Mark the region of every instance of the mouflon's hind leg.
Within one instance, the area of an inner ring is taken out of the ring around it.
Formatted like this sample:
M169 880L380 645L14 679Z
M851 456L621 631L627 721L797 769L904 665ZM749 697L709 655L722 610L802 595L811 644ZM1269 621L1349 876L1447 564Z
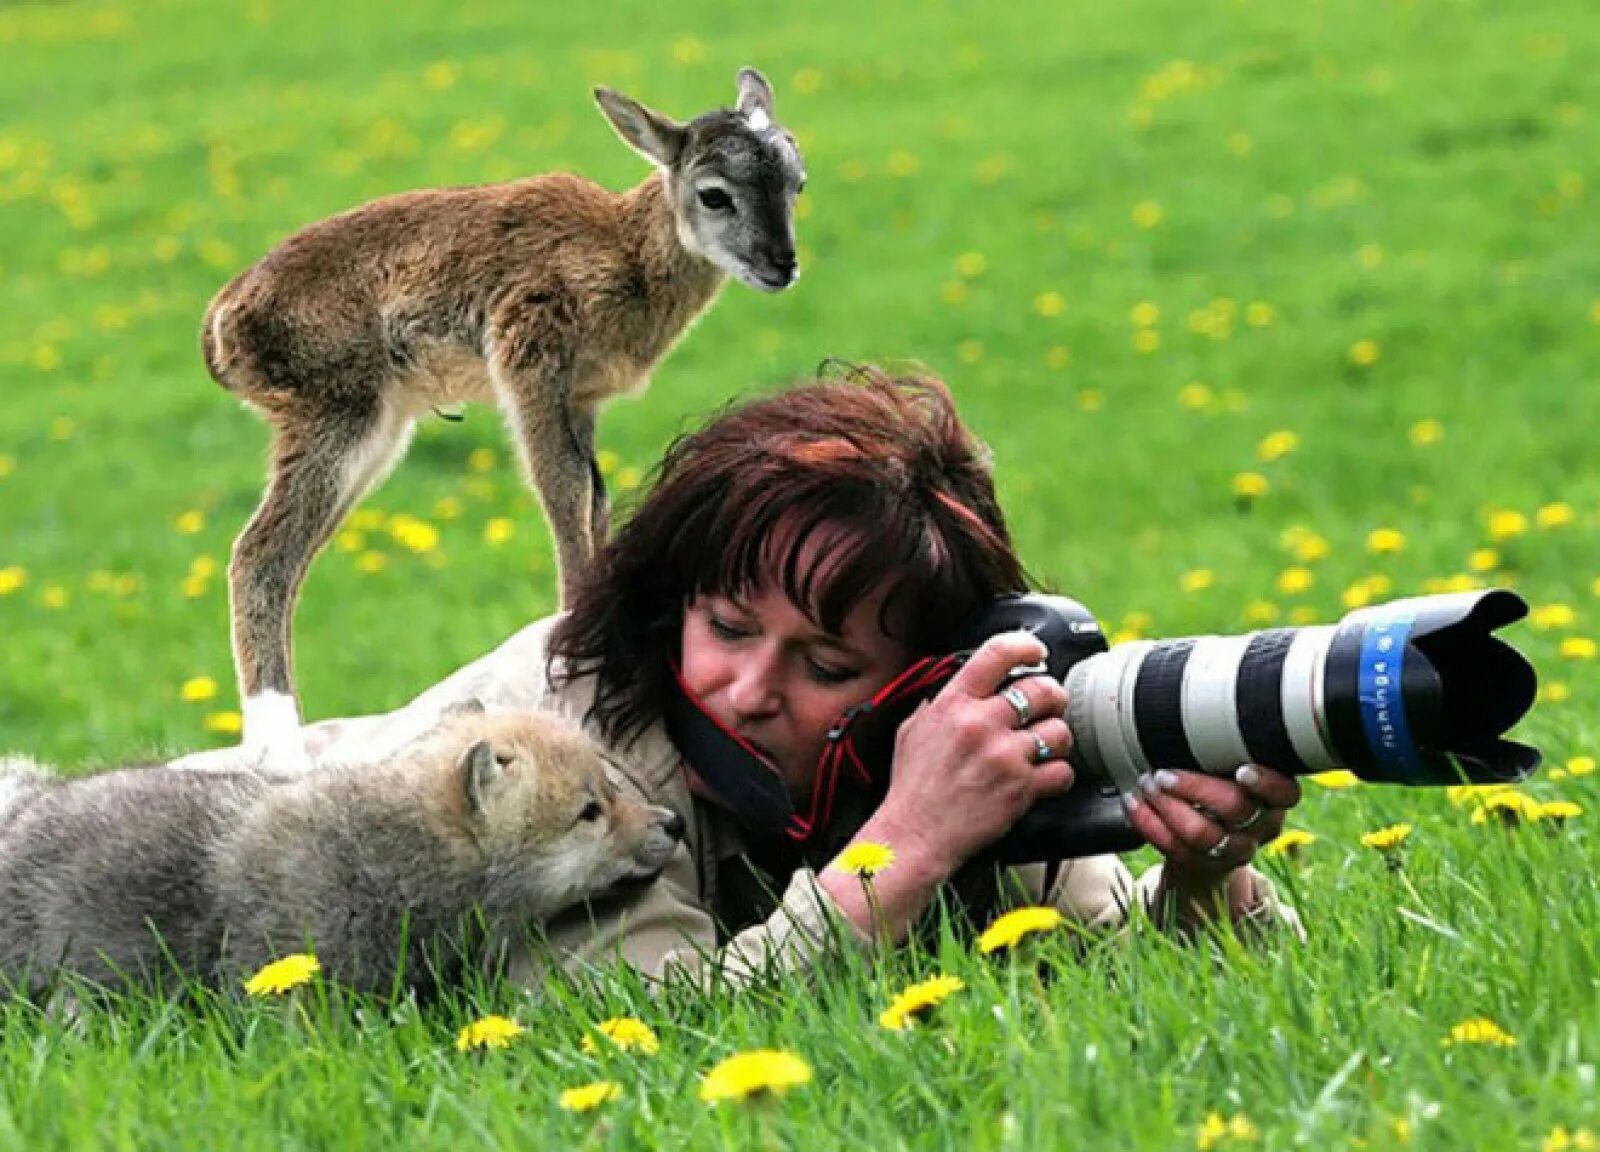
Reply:
M293 775L310 767L301 732L293 678L292 621L297 596L311 562L358 500L397 460L409 440L414 421L381 404L360 410L348 409L280 429L274 444L268 484L263 500L235 543L230 568L230 586L233 650L242 704L245 751L257 768L278 775Z

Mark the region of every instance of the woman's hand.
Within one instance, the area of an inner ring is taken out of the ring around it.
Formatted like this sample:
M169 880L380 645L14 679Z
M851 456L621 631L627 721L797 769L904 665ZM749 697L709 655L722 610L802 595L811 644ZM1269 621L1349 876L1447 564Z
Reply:
M1287 811L1302 798L1296 779L1258 765L1240 767L1232 779L1179 770L1163 770L1145 778L1143 795L1129 798L1129 822L1166 858L1161 888L1181 900L1180 917L1214 910L1219 893L1225 894L1229 909L1235 916L1250 911L1258 901L1247 866L1261 846L1281 835Z
M1064 687L1049 675L1033 675L1008 683L1013 668L1041 663L1047 653L1044 644L1028 632L995 635L979 647L936 697L924 704L898 731L889 790L873 822L885 824L946 875L1001 836L1039 799L1065 791L1073 781L1073 769L1064 761L1073 741L1063 715L1066 699Z

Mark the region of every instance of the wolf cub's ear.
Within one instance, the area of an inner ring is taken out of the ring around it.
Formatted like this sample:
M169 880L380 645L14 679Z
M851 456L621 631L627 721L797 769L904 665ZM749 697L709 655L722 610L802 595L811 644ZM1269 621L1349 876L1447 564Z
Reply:
M488 793L503 773L501 765L488 741L477 741L465 754L461 763L463 785L469 807L474 815L481 815L486 810Z

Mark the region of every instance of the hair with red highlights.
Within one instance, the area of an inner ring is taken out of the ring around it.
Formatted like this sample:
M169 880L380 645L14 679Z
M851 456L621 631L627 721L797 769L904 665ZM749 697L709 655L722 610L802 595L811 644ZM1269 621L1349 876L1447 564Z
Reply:
M1015 553L994 489L987 451L960 421L946 385L930 376L895 376L873 367L851 367L843 374L728 406L698 430L677 438L657 467L645 497L598 557L590 579L552 632L551 657L567 660L567 675L596 674L597 692L591 717L610 741L629 742L660 717L674 687L671 665L679 650L685 607L695 595L739 595L773 584L826 631L838 632L851 607L880 585L889 588L878 623L917 656L947 651L953 629L998 595L1026 591L1029 581ZM807 541L819 542L804 564Z

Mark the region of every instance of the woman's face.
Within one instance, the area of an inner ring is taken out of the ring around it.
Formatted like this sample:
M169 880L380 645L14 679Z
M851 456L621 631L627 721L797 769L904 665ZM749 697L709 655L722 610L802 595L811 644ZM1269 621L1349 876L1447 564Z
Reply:
M883 592L867 597L848 614L838 635L825 632L778 589L761 588L744 597L700 596L687 605L682 636L681 671L685 684L719 722L751 743L778 767L793 794L809 793L830 724L847 708L873 695L906 667L910 658L903 645L881 631L877 620Z

